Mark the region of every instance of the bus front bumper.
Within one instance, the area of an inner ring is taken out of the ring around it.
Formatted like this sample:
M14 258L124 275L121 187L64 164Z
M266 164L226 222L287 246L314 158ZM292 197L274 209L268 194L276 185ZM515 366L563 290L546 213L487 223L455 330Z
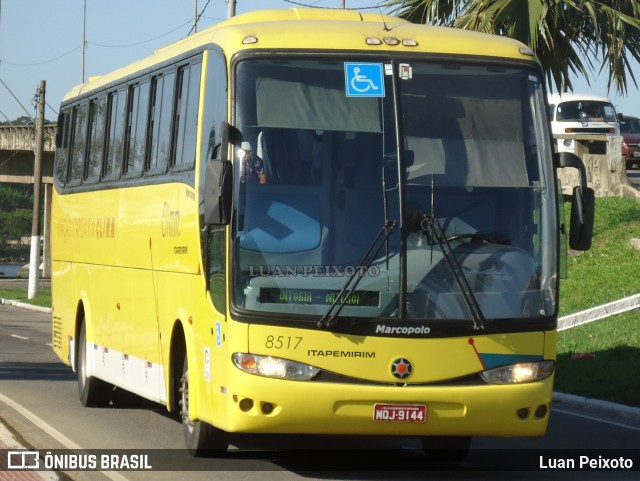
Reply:
M515 385L434 386L380 386L286 381L239 373L227 391L227 421L225 429L230 432L332 434L422 436L437 435L480 436L543 436L547 427L552 396L553 376L542 381Z

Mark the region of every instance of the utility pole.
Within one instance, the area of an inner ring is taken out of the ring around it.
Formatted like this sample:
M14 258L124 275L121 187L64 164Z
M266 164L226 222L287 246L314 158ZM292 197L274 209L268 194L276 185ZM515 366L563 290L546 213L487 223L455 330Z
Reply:
M193 32L196 33L197 33L197 29L198 11L198 0L195 0L194 11L194 23Z
M34 299L38 293L38 288L40 257L40 195L42 180L41 170L43 153L44 135L45 90L46 88L46 82L41 79L38 90L38 113L36 121L36 141L34 167L33 217L32 220L32 230L30 252L30 261L28 291L28 299Z
M86 39L86 0L84 0L83 5L83 20L82 43L82 83L86 82L85 81L85 61Z
M236 0L227 0L228 4L228 18L234 17L236 13Z

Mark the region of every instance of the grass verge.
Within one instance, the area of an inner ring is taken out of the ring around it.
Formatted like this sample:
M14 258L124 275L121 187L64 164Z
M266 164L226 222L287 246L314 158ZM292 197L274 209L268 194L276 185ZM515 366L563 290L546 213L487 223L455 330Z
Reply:
M640 378L637 373L640 369L640 311L635 310L560 332L558 336L558 360L555 382L555 390L562 392L640 407ZM640 204L633 199L621 198L601 198L596 200L596 219L592 249L579 255L570 257L568 261L569 277L561 282L560 299L560 315L568 314L640 293L640 252L631 248L630 238L640 238Z
M50 289L39 289L37 296L33 299L28 299L28 293L27 289L19 289L15 288L5 289L0 288L0 298L14 300L42 307L51 307L51 294Z
M590 323L586 325L560 332L558 343L558 360L555 381L555 391L640 407L640 378L637 373L640 366L640 313L636 310Z

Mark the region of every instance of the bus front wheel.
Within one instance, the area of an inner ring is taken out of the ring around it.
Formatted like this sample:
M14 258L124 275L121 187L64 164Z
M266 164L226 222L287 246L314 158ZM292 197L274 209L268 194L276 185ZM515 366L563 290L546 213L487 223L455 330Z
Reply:
M227 436L225 432L214 427L209 424L199 420L191 420L189 413L190 400L188 359L185 354L179 391L180 414L182 422L183 432L186 446L191 455L196 456L200 456L211 450L226 451L228 444Z
M87 375L87 352L86 331L85 322L82 322L80 330L77 348L77 357L76 362L78 378L78 389L80 401L84 407L102 407L107 406L110 402L110 395L113 388L111 385L99 379Z

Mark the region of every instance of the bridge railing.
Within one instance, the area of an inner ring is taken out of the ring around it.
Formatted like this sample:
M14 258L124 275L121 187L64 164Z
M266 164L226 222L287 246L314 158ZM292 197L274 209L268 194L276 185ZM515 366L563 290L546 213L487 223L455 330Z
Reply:
M11 125L9 126L0 126L0 150L17 151L35 151L35 125ZM44 139L43 150L51 152L55 151L55 138L57 130L57 124L48 124L44 126Z

